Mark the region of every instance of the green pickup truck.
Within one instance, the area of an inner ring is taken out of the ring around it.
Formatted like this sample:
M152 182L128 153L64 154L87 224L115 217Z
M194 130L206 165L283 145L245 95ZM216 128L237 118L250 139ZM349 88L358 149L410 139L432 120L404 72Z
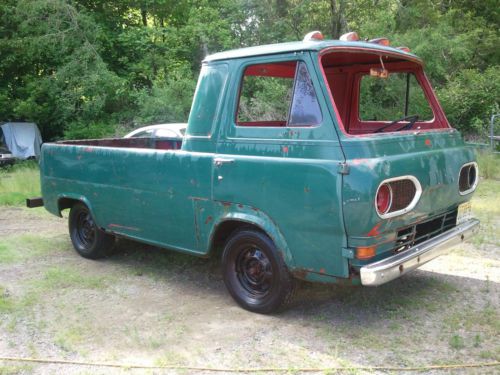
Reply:
M61 210L69 209L69 232L75 250L85 258L95 259L108 254L118 236L198 256L221 255L224 282L235 301L252 312L270 313L288 304L298 279L324 283L344 283L376 286L402 276L470 237L478 228L479 222L471 216L470 201L479 179L474 150L466 146L459 132L450 126L424 72L423 62L405 47L392 48L385 37L361 42L355 33L346 34L338 40L324 40L320 32L309 33L303 41L246 48L213 54L203 61L184 139L152 138L130 138L66 141L43 144L40 164L43 200L28 200L28 206L44 205L49 212L61 216Z

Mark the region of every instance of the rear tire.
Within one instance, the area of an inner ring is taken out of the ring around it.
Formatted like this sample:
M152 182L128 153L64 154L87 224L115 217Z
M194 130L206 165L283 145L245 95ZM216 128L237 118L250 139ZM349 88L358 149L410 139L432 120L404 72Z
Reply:
M265 314L275 312L284 308L292 299L296 286L296 282L288 270L273 241L264 233L251 229L245 228L236 231L230 238L225 246L222 259L223 278L228 291L238 304L249 311Z
M114 236L106 233L97 227L90 211L86 205L82 203L77 203L71 208L69 216L69 231L71 240L74 248L82 257L90 259L99 259L111 254L115 240Z

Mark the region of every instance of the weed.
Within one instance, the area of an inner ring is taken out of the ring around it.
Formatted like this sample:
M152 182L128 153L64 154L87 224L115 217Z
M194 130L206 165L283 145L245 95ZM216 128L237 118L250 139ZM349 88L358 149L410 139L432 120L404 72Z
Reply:
M459 335L457 334L453 334L455 335L452 335L449 341L449 343L450 347L456 350L459 350L464 348L465 346L463 338Z
M59 332L55 335L55 339L54 341L57 346L66 351L75 351L74 348L77 345L83 342L84 338L84 334L85 330L81 327L77 327L73 326L73 327L68 328Z
M478 334L477 333L474 337L474 342L473 346L476 347L476 348L481 346L481 341L482 343L481 336Z
M0 286L0 314L2 313L11 311L13 308L14 304L7 290L4 288Z

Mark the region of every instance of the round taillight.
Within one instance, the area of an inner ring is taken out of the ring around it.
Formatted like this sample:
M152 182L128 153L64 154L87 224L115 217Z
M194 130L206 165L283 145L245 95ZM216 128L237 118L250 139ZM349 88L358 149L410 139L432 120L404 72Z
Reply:
M376 197L376 207L379 214L384 214L388 212L390 208L392 199L392 192L390 187L388 184L384 184L379 187Z

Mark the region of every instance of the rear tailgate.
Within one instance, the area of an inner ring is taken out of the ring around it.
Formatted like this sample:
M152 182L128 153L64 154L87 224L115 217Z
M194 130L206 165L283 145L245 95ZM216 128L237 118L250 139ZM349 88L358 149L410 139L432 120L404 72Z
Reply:
M377 245L377 256L370 261L387 257L389 251L395 249L397 237L404 233L404 228L415 231L414 224L426 222L419 227L429 231L434 231L445 226L455 226L457 206L471 199L471 194L461 195L458 188L458 178L461 166L476 159L472 148L466 147L459 133L453 130L420 133L390 134L346 138L342 143L349 168L349 173L343 177L343 201L345 228L348 236L348 245L352 248L359 246ZM421 184L422 194L414 209L399 216L383 219L377 213L375 207L375 198L377 189L382 180L407 175L414 176Z

